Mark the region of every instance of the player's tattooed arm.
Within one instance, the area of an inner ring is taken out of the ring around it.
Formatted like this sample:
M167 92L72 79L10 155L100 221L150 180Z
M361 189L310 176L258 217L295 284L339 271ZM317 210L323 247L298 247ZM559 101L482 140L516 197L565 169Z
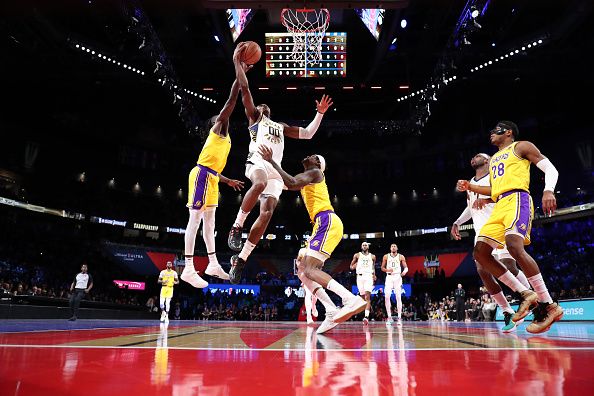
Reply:
M333 104L331 97L327 95L323 95L320 101L316 100L316 109L317 111L315 116L311 123L305 128L301 127L286 125L288 124L281 123L284 127L283 131L284 135L290 138L297 139L310 139L314 136L318 129L321 123L323 116L329 109Z
M403 268L403 270L401 274L401 276L404 276L408 271L408 267L407 265L405 255L404 257L401 253L400 256L400 262Z
M244 43L240 43L235 50L233 57L233 61L236 74L236 78L240 86L243 104L245 108L245 113L251 125L259 118L259 112L254 104L244 66L240 59L245 45Z
M353 259L350 265L350 270L355 270L357 262L359 257L359 253L355 253L353 257Z
M282 169L272 158L272 150L268 147L261 145L259 148L259 153L263 159L267 161L278 171L282 178L284 183L289 190L298 190L307 185L313 183L318 183L323 180L323 174L320 169L316 168L307 170L294 176L292 176Z

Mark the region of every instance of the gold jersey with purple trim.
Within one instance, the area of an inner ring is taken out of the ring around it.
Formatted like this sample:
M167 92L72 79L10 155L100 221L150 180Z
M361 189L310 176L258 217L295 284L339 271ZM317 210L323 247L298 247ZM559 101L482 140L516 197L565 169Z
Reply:
M324 178L321 182L307 185L301 189L301 194L311 221L314 222L315 216L320 212L329 210L334 211L330 201L328 189Z
M515 142L504 148L492 156L489 166L490 170L491 196L494 202L504 193L514 190L520 190L529 192L530 174L530 161L517 155L515 149L518 142Z
M225 167L231 147L231 141L230 134L223 136L218 135L211 129L202 149L198 159L197 164L210 168L217 173L221 173Z

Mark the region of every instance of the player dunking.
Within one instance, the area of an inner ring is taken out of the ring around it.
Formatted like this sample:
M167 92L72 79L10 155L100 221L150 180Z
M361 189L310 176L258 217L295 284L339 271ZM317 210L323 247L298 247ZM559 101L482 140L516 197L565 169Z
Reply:
M160 321L164 322L169 320L170 303L173 295L173 289L175 284L176 286L179 282L177 272L173 270L173 265L171 261L166 262L166 269L161 271L158 279L158 283L162 285L160 295L160 307L162 311Z
M392 290L394 291L397 305L397 325L402 326L402 278L408 271L406 259L402 254L398 253L398 248L397 244L393 243L390 248L390 253L383 256L381 267L381 270L386 273L386 277L384 290L385 298L385 304L387 315L387 320L386 324L392 324L391 299Z
M454 223L451 230L451 234L455 240L462 240L459 231L459 226L471 219L475 230L475 246L477 241L479 232L483 226L488 220L493 211L495 205L489 196L467 192L467 206L460 216ZM515 313L507 300L497 280L476 261L478 273L487 290L502 310L504 315L504 324L502 331L507 333L515 330L517 324L511 319ZM470 180L470 184L486 187L490 186L489 169L490 156L484 153L478 153L471 160L471 165L475 171L475 176ZM508 270L527 288L531 288L524 273L517 268L515 261L505 246L501 249L493 249L492 253L495 259L503 263ZM484 200L490 201L480 209L478 206Z
M458 190L468 191L490 196L496 203L492 214L479 233L478 241L474 249L474 257L484 268L513 290L519 292L523 300L512 320L516 323L529 314L529 310L533 307L534 321L525 329L531 333L541 333L547 331L554 322L562 318L564 312L558 304L553 302L536 262L524 249L524 245L530 243L530 233L533 215L533 203L529 192L530 172L530 164L533 163L545 173L545 185L542 201L543 210L546 215L552 215L556 208L556 200L553 193L558 179L558 172L550 160L543 156L535 145L527 141L516 141L519 135L517 125L510 121L500 121L494 129L490 131L490 142L500 149L490 160L490 173L491 187L475 186L464 180L458 181ZM492 249L507 246L512 256L525 272L535 292L530 291L499 262L492 255Z
M260 145L259 152L262 158L270 163L279 174L289 190L300 190L307 211L314 226L311 236L308 241L306 256L301 263L303 270L300 279L319 299L326 309L326 318L317 330L318 334L324 333L354 315L362 311L366 304L362 299L354 295L343 286L334 280L331 276L320 269L342 239L343 231L343 225L341 220L335 213L331 204L324 174L326 163L324 158L320 155L312 155L303 159L304 172L293 176L286 173L274 159L272 149ZM337 310L322 287L332 291L341 297L344 303L343 307Z
M264 104L255 106L252 98L247 79L240 60L243 47L242 42L236 49L233 57L237 78L239 82L246 115L250 126L249 131L251 137L245 175L251 180L252 185L244 197L236 219L229 234L228 243L231 249L240 253L232 257L230 275L232 283L239 283L241 279L241 273L249 256L264 233L275 209L283 187L283 180L277 171L267 162L263 160L258 152L258 145L266 144L272 150L274 161L280 165L283 157L285 137L297 139L311 139L318 129L324 114L332 104L332 100L324 94L320 102L316 101L317 112L312 122L305 128L275 122L270 119L270 108ZM250 212L260 199L260 214L252 226L246 243L242 247L241 236L244 222Z
M243 186L243 182L226 178L221 173L225 167L231 146L231 139L229 133L229 119L234 109L239 91L239 83L234 80L230 95L219 115L212 118L209 123L212 123L208 136L197 161L197 166L193 168L189 175L189 183L188 198L189 218L184 239L185 243L185 267L181 275L181 279L195 287L202 288L209 286L207 282L198 275L194 267L193 259L196 235L201 222L203 219L203 238L206 246L209 262L205 274L228 280L230 276L223 270L216 257L215 240L215 213L218 205L219 181L227 184L235 190L240 190Z
M317 298L316 295L311 292L311 290L304 285L305 294L304 298L304 302L306 310L307 324L314 324L315 322L312 316L318 317L317 307L316 309ZM301 248L298 253L297 260L297 267L300 268L303 260L306 254L307 248ZM299 270L298 273L299 276Z
M357 287L360 295L364 296L366 303L365 314L363 322L366 326L369 321L370 310L371 306L371 296L376 278L375 271L376 256L369 252L369 243L363 242L361 245L361 252L355 253L352 261L350 265L350 270L355 270L357 278Z

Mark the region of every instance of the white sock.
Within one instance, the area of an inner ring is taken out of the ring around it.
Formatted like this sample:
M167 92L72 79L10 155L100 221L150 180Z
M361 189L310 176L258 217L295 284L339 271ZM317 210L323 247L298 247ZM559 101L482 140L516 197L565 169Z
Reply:
M247 239L240 253L239 252L239 257L245 261L247 261L248 258L256 246L256 245L252 243L248 240Z
M343 301L348 301L355 297L356 297L343 286L333 279L331 280L330 280L326 288L331 291L332 291L342 298Z
M370 311L366 309L365 312L365 317L368 318L370 313Z
M507 312L513 314L514 312L506 298L502 290L499 293L491 295L497 304L501 307L502 311Z
M402 301L400 296L398 296L396 297L397 305L397 310L398 318L401 318L402 310Z
M185 257L185 266L184 271L186 271L186 269L190 271L195 271L193 260L193 256L191 257Z
M553 301L549 293L545 283L540 273L536 274L538 275L531 276L528 280L531 285L538 296L538 301L546 303L552 303Z
M528 289L529 288L525 287L509 270L502 275L498 278L500 281L509 287L513 290L520 293Z
M215 253L216 252L215 243L215 218L216 208L209 208L203 215L203 237L206 247L208 255L209 263L217 265L219 264Z
M310 293L306 293L305 296L305 302L304 300L306 310L306 314L308 319L311 319L312 304L311 297Z
M189 209L189 218L184 237L185 247L185 255L194 255L196 235L202 219L202 212L200 211Z
M315 295L320 302L322 303L326 310L326 312L332 312L336 310L337 310L337 308L333 301L330 298L324 289L318 284L314 282L313 282L316 287L317 287ZM312 307L315 303L312 300Z
M520 270L516 276L517 279L528 289L530 289L531 288L528 280L525 274Z
M249 212L245 212L240 208L235 221L234 224L235 227L243 227L245 221L249 214Z

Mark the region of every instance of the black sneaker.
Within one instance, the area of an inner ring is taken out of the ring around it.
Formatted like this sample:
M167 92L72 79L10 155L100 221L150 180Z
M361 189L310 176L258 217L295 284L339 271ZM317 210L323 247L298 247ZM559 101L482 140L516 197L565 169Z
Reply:
M239 227L233 226L229 233L228 238L228 245L230 249L234 251L239 252L242 250L243 244L241 239L242 233L242 227Z
M230 260L231 266L229 273L229 279L232 284L239 284L241 280L243 268L245 267L246 262L237 255L233 255Z
M76 316L72 316L72 317L67 320L70 321L76 321L77 319L77 317Z

